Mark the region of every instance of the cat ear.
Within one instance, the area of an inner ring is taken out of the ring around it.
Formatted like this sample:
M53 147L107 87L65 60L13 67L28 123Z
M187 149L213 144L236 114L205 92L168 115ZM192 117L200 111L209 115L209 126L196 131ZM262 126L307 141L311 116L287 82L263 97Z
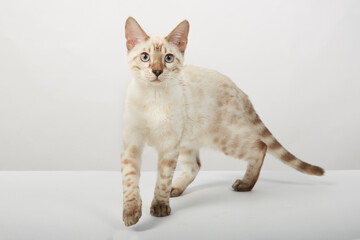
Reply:
M126 46L127 44L127 49L130 50L135 47L135 45L139 43L139 42L146 41L149 37L143 30L134 18L130 17L126 20L125 27L125 36L127 41Z
M179 47L180 52L184 53L187 44L187 40L189 29L189 23L186 19L179 24L177 26L166 38L168 41L174 44Z

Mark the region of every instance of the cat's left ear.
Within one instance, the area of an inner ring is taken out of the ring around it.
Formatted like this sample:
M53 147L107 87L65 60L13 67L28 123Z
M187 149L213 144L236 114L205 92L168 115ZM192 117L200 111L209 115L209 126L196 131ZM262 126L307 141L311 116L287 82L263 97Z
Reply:
M189 33L189 23L186 19L179 24L177 26L166 38L168 41L174 44L179 47L180 52L184 53L185 49L186 49L188 33Z

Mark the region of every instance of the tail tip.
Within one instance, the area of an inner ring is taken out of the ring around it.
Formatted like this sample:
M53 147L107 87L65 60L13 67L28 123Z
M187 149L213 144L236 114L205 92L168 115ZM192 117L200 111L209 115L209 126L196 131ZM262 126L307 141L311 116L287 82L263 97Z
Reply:
M310 173L313 175L319 176L323 176L325 172L323 168L316 166L312 166L310 170Z

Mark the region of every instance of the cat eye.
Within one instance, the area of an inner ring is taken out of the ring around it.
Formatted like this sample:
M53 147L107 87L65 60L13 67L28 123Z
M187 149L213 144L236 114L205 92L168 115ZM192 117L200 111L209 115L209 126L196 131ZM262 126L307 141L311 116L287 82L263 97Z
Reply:
M167 54L165 57L165 62L170 63L174 61L174 56L171 54Z
M151 59L150 58L149 54L144 52L144 54L143 52L140 56L140 58L143 62L147 62Z

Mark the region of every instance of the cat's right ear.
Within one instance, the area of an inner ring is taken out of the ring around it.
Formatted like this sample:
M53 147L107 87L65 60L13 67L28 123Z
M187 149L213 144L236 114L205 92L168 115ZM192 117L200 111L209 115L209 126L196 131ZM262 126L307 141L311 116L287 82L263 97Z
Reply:
M127 49L130 50L135 47L135 45L139 43L139 42L146 41L149 37L140 26L134 18L130 17L126 20L125 27L125 35L127 42L126 41Z

